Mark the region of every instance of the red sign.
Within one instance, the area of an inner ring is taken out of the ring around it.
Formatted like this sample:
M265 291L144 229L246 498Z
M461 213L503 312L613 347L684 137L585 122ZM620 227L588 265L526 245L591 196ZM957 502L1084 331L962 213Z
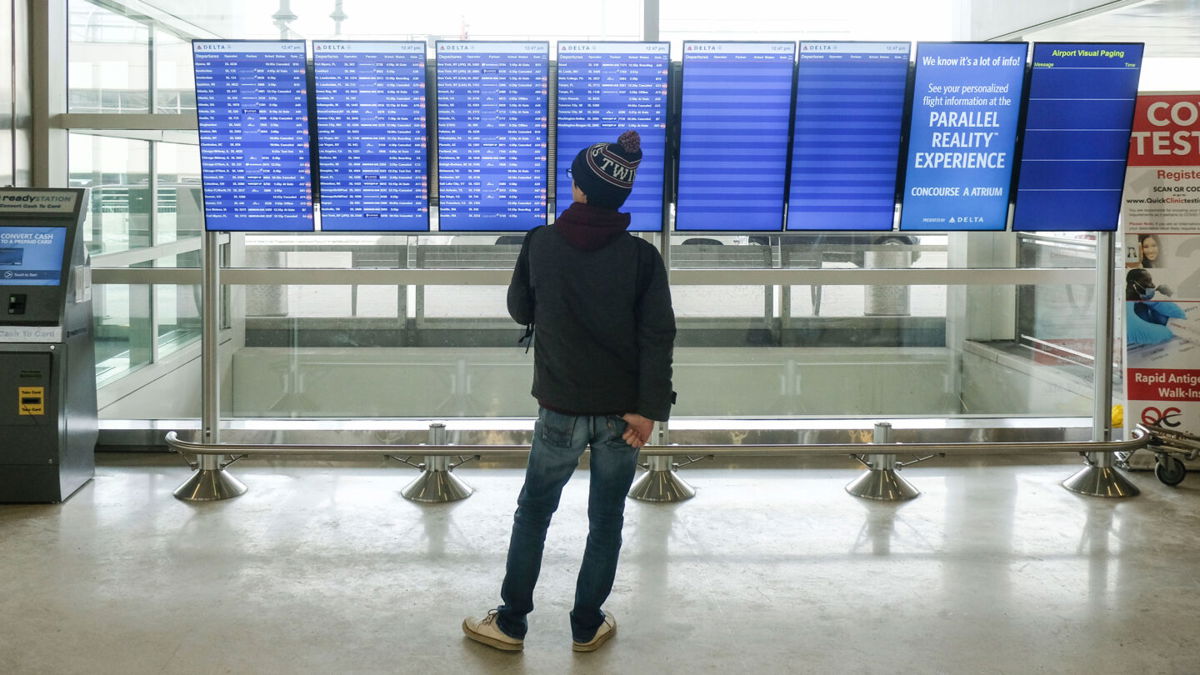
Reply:
M1132 400L1153 401L1200 401L1200 371L1188 369L1128 368L1127 373L1128 398Z
M1194 166L1200 163L1200 94L1181 95L1141 95L1137 97L1128 164L1132 166ZM1165 176L1168 180L1180 180L1180 178ZM1189 178L1200 178L1200 172L1195 175Z

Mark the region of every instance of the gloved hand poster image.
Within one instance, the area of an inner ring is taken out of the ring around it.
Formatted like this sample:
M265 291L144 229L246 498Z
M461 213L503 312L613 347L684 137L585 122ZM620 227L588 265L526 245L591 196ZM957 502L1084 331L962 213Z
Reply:
M1196 420L1200 412L1200 355L1200 235L1171 233L1128 234L1125 239L1125 273L1124 277L1127 397L1136 421L1158 425L1166 421L1163 410L1172 410L1171 425L1182 425L1185 419ZM1182 415L1186 404L1191 413Z
M1026 63L1027 43L920 43L917 50L909 143L903 191L900 229L905 230L1004 230L1007 224L1009 196Z

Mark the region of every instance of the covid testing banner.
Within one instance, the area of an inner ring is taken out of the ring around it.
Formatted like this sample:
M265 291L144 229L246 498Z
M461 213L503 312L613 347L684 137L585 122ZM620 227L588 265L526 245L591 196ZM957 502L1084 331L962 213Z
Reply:
M900 224L901 230L1002 230L1006 228L1013 159L1025 72L1027 44L1023 43L920 43L917 50L909 143Z
M1137 98L1124 195L1125 259L1126 390L1130 425L1140 422L1160 425L1193 434L1200 434L1200 93L1176 95L1142 95Z

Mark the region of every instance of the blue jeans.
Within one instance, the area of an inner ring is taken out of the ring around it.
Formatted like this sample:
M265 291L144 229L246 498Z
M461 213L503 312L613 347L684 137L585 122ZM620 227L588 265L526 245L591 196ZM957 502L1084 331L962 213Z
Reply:
M508 636L523 639L527 631L526 617L533 609L533 591L539 575L547 530L559 502L562 489L573 473L584 450L590 445L589 533L576 587L575 605L570 615L573 638L581 642L590 641L605 619L600 607L611 592L622 542L623 514L626 496L636 471L638 451L622 440L627 424L618 416L571 416L543 409L539 411L524 484L518 499L501 596L503 603L498 609L498 626Z

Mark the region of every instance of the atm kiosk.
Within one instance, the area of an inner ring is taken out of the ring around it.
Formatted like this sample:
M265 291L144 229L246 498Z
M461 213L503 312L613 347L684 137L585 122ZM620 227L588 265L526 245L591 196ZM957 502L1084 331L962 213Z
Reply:
M1 188L0 193L0 503L53 503L65 500L94 476L94 450L98 434L90 270L80 234L86 201L85 189Z

